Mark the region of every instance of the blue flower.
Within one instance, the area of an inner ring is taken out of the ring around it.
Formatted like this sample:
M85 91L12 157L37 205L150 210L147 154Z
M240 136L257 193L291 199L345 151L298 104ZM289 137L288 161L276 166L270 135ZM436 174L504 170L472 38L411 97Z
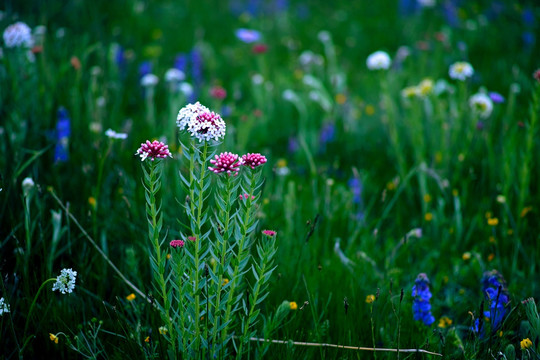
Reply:
M490 327L492 332L500 326L507 313L507 305L510 301L506 286L506 282L500 273L496 269L483 274L482 281L483 291L486 300L489 305L489 310L483 311L484 319L492 325ZM480 332L480 336L483 336L484 332L484 327L479 329L480 322L477 318L472 328L473 332Z
M62 107L60 107L57 113L56 138L57 142L55 146L54 159L55 162L64 162L68 161L69 155L69 147L70 125L70 119L66 109Z
M242 28L236 30L235 34L238 39L245 43L251 43L256 42L260 40L262 36L261 33L255 30L254 30Z
M415 284L412 289L413 303L412 307L413 311L413 317L415 321L422 321L426 326L430 326L435 322L435 318L431 313L431 307L430 300L432 295L429 289L429 279L425 273L421 273L416 277Z

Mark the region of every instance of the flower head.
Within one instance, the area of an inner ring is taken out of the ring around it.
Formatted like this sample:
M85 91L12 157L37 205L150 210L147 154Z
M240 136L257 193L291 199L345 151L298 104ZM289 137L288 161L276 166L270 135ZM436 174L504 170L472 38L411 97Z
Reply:
M507 311L506 305L510 302L510 300L505 281L502 275L496 270L488 271L483 274L482 281L483 292L489 304L489 310L484 311L483 316L488 320L491 325L491 329L493 330L497 329L506 315ZM476 319L472 330L476 332L481 331L483 332L483 329L479 329L480 325L479 319Z
M52 289L53 291L58 290L63 294L70 293L75 289L75 283L77 272L70 269L62 269L61 274L57 277Z
M522 350L526 349L532 346L533 345L532 341L529 338L525 338L520 342L520 346Z
M169 68L165 74L165 78L166 82L179 82L184 80L185 76L184 72L176 68Z
M145 87L153 87L157 85L159 81L159 78L155 75L151 73L150 73L143 75L140 81L141 86Z
M213 98L221 100L225 98L227 96L227 92L223 87L219 86L215 86L211 88L210 93L210 94Z
M391 64L391 60L389 54L383 51L377 51L368 56L368 57L366 61L366 66L367 64L368 69L372 70L387 69L389 68Z
M298 308L298 306L296 302L293 301L289 303L290 309L293 310L297 310Z
M471 96L469 100L469 104L472 110L476 113L482 118L487 118L492 113L493 107L493 102L490 97L482 93L478 93L472 96Z
M239 167L243 164L243 160L240 158L239 160L239 155L228 152L224 152L219 155L215 155L215 159L210 160L210 163L214 165L214 167L208 167L209 170L217 174L224 172L228 173L227 174L235 176L238 175Z
M58 344L59 340L58 338L55 334L49 333L49 337L51 341L52 341L56 344Z
M186 130L193 136L200 140L198 142L207 141L212 139L217 140L224 137L225 135L226 126L220 115L210 110L198 102L194 104L189 104L180 110L177 119L177 126L182 130Z
M493 103L504 103L505 99L504 96L499 93L495 92L489 92L489 94L488 94Z
M142 143L140 147L134 155L140 155L142 161L148 158L153 161L157 158L165 158L168 156L172 158L172 155L169 150L167 145L159 141L155 140L151 143L148 139L146 143Z
M262 233L267 236L269 237L273 237L277 235L277 232L273 230L263 230Z
M243 161L242 165L250 167L253 169L267 162L267 158L259 153L249 153L242 156Z
M3 33L3 38L6 48L23 47L31 47L33 42L32 35L30 27L26 24L22 22L16 22L5 29Z
M255 30L254 30L242 28L236 30L235 34L238 39L245 43L252 43L260 40L262 35L261 34L261 33Z
M35 186L35 184L32 178L28 177L27 177L25 178L24 178L21 185L23 190L24 195L27 196L31 193Z
M133 301L136 297L137 296L133 293L130 294L125 298L129 301Z
M105 133L106 136L113 139L126 139L128 135L125 133L118 133L111 129L107 129Z
M415 280L415 284L412 289L413 303L413 316L414 320L418 321L422 321L426 326L432 325L435 320L434 316L431 313L431 308L430 299L432 295L429 288L429 279L425 273L420 273Z
M376 299L375 295L371 294L366 296L366 303L370 304L374 302Z
M439 320L438 327L441 328L445 328L451 325L452 325L453 321L448 317L446 316L442 316Z
M5 313L11 312L10 311L10 307L8 303L7 303L3 297L1 298L0 299L0 316L1 316Z
M173 240L170 242L170 246L173 248L180 248L184 247L185 243L183 240Z
M471 64L467 62L456 62L449 67L449 74L450 78L458 80L463 81L470 77L474 74L474 70Z

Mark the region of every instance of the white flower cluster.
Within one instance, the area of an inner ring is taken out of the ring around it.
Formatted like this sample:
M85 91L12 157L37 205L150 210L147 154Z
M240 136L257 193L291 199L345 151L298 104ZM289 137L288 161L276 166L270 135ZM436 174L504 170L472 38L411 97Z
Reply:
M377 51L368 56L368 57L366 61L366 66L371 70L378 70L382 69L385 70L389 68L391 64L391 59L387 52L381 51Z
M57 278L55 283L52 289L53 291L58 290L63 294L70 293L75 289L75 283L77 272L70 269L62 269L60 274Z
M105 133L106 136L113 139L126 139L128 135L125 133L118 133L115 131L111 129L107 129Z
M155 75L150 73L143 76L140 81L142 87L148 88L149 87L153 87L157 85L159 81L159 78Z
M6 302L5 301L3 297L1 298L0 299L0 316L4 314L4 313L8 313L10 311L9 304Z
M472 96L471 96L469 100L469 104L474 113L478 114L481 118L485 118L489 117L493 110L493 103L490 97L483 93L478 93Z
M5 29L3 33L3 38L6 48L25 47L31 47L33 43L32 33L30 27L26 24L22 22L16 22Z
M449 67L449 74L450 78L462 81L464 81L468 78L472 77L473 73L474 75L474 70L471 64L467 62L456 62Z
M199 142L206 141L213 139L217 141L225 136L226 126L219 114L211 111L206 107L197 102L194 104L189 104L180 110L177 117L177 125L180 130L187 130L190 134L190 135L199 139Z

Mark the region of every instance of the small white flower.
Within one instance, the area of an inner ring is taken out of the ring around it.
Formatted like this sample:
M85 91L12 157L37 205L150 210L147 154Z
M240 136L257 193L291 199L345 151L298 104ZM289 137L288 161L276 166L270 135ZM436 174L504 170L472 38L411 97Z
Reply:
M324 30L318 33L318 38L322 43L330 41L331 37L330 33L328 31Z
M487 118L492 113L493 107L493 103L489 96L485 94L481 93L477 93L469 98L469 104L473 111L477 114L482 118Z
M177 125L180 130L187 130L191 136L196 137L200 142L205 141L209 141L212 139L217 140L224 138L226 130L226 126L220 115L210 110L198 102L194 104L189 104L180 110L177 117Z
M10 312L10 307L8 303L7 303L3 297L1 298L0 299L0 316L6 313Z
M286 101L294 102L295 100L299 100L298 96L296 94L293 90L289 89L287 89L283 91L282 95L283 99L288 100Z
M166 82L179 82L184 80L185 78L185 73L180 70L175 68L171 68L169 69L168 69L165 75L165 78Z
M24 195L24 196L28 196L34 188L35 186L35 184L32 178L28 177L26 177L22 182L22 187Z
M256 85L261 85L264 81L264 77L260 74L253 74L251 78L253 84Z
M178 87L181 93L182 92L186 97L190 97L193 94L194 90L192 85L187 82L181 82Z
M383 51L377 51L368 56L368 57L366 61L366 66L367 64L368 69L372 70L387 69L389 68L391 64L391 60L389 54Z
M31 47L33 42L32 38L32 34L31 30L29 26L22 22L18 22L7 27L4 31L3 36L4 42L7 48L22 47Z
M449 67L449 74L450 78L458 80L463 81L470 77L474 74L474 70L471 64L467 62L456 62Z
M126 139L128 135L125 133L118 133L111 129L107 129L105 133L106 136L113 139Z
M435 0L417 0L417 3L422 7L434 7L436 4Z
M70 269L63 269L60 274L56 279L56 281L52 289L54 291L59 290L62 294L71 293L75 287L75 283L77 272Z
M65 28L60 28L56 31L55 36L57 39L61 39L65 37L66 32Z
M146 87L152 87L157 85L159 81L159 78L155 75L150 73L145 75L141 78L141 86Z

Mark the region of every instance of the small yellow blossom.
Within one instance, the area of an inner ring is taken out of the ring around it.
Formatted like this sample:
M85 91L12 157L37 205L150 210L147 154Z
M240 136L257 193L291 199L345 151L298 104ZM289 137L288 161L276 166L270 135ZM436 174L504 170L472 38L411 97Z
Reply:
M276 165L279 168L283 168L287 166L287 160L282 158L281 158L277 160Z
M371 295L367 295L366 300L365 299L366 303L370 304L374 302L376 298L375 297L373 294L369 294Z
M168 329L164 326L160 326L158 330L161 335L163 335L167 333L168 331Z
M58 344L59 340L57 336L51 333L49 333L50 340L54 342L56 344Z
M524 217L533 209L532 206L528 206L524 208L523 209L520 214L521 219L522 218Z
M434 85L433 80L427 78L423 80L422 80L418 86L417 89L418 96L423 97L424 97L432 93Z
M498 336L502 338L503 336L503 331L501 331L503 330L499 331L498 335L500 335Z
M448 317L446 316L442 316L439 321L438 326L440 328L446 328L451 325L452 325L453 321Z
M457 189L453 189L452 191L452 195L455 197L457 197L459 195L459 191Z
M490 262L494 260L495 256L495 255L494 253L490 253L488 256L487 260Z
M150 341L150 336L147 336L144 341L147 343L151 342Z
M428 203L431 202L432 198L429 194L425 194L423 197L424 202Z
M296 302L293 301L289 303L290 309L293 310L297 310L298 307Z
M438 165L439 164L442 162L443 158L443 156L441 152L440 151L435 153L435 161Z
M222 284L222 286L224 286L229 283L229 279L225 278L224 277Z
M370 116L374 114L375 112L375 107L372 105L366 105L365 110L366 115Z
M525 338L520 342L520 346L522 350L526 349L532 346L533 345L531 340L529 338Z
M496 226L500 223L499 222L498 218L488 218L487 221L488 225L491 226Z
M485 218L488 219L492 218L493 215L492 212L488 211L485 213Z
M389 181L386 186L386 188L388 191L392 191L396 189L396 185L393 181Z
M133 301L136 297L137 296L133 293L130 294L125 298L129 301Z
M465 261L470 260L471 256L471 253L469 252L465 252L464 254L463 252L462 259Z
M424 217L424 218L427 222L431 222L433 219L433 214L431 212L427 212Z
M96 209L97 205L97 200L93 197L89 197L88 200L89 205L94 209Z
M270 200L269 198L264 198L263 201L264 206L265 205L269 204Z
M167 261L168 260L171 258L171 254L167 254L166 257Z
M404 88L401 92L401 96L405 98L412 98L416 96L418 92L418 88L415 86L411 86Z
M335 96L335 98L336 102L340 105L342 105L346 102L347 98L345 94L340 93Z

